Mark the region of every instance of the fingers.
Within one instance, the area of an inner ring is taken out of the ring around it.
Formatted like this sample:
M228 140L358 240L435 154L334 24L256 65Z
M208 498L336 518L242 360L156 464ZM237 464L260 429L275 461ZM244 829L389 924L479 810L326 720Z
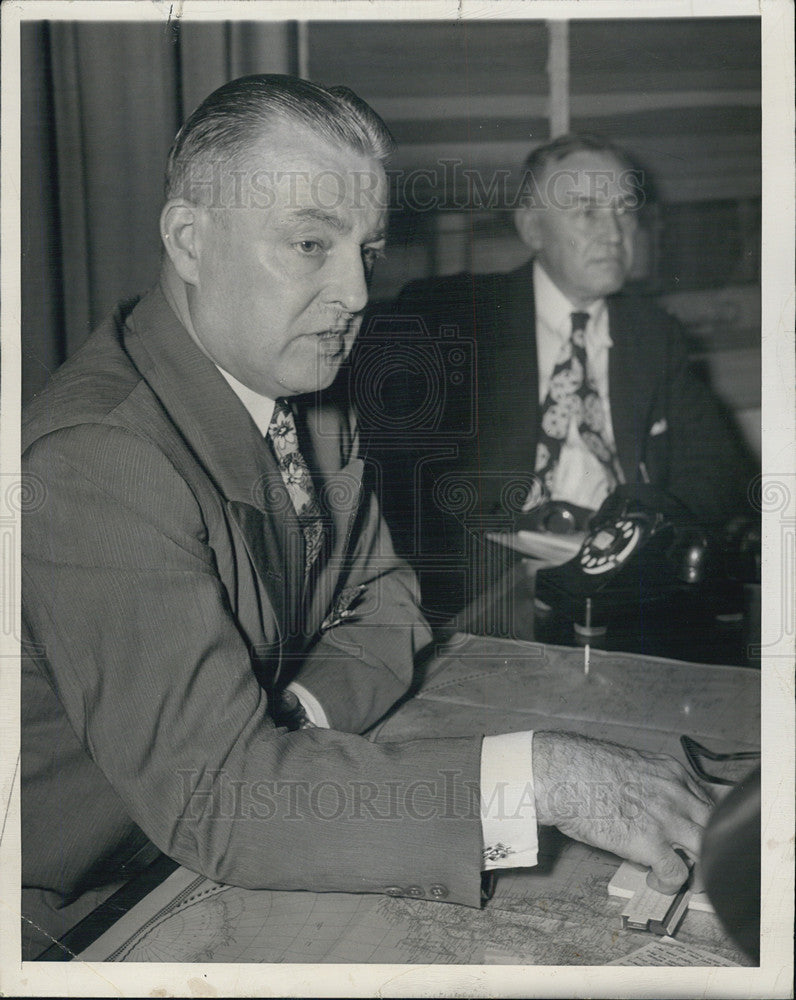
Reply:
M689 780L686 784L688 790L696 801L695 805L695 809L693 817L696 822L705 823L715 804L709 795L707 791L698 787L695 782Z
M685 861L672 848L664 851L653 862L646 878L647 885L654 890L667 894L673 894L677 892L688 878L689 868Z
M678 832L671 836L670 842L672 849L676 851L680 850L688 857L695 860L699 857L703 832L703 827L697 824L691 823L683 823Z
M703 785L692 778L686 771L684 781L690 792L707 808L708 812L714 807L715 803L707 789Z
M710 792L700 781L692 777L688 770L676 759L667 754L645 755L647 760L656 760L668 769L673 780L684 785L693 796L710 811L715 804ZM707 818L702 811L698 811L699 816L694 816L695 821L701 822Z
M650 867L649 886L673 894L689 876L687 862L675 852L680 848L687 859L696 859L700 853L702 834L713 806L708 792L670 755L647 753L570 734L534 733L534 785L539 823L557 826L563 833Z
M658 891L674 892L684 880L687 874L687 861L697 861L700 855L704 828L711 811L702 798L698 798L689 791L680 787L666 805L660 801L653 806L649 818L653 821L647 832L654 837L652 859L646 862L651 865L655 877L667 886ZM679 883L672 885L678 879Z
M701 840L701 829L706 825L714 805L709 793L699 782L694 780L682 766L670 757L667 762L670 767L670 773L664 777L673 816L681 816L699 829Z
M651 868L646 881L650 887L666 894L675 893L689 876L689 861L695 861L699 857L703 833L712 808L712 803L706 791L700 787L674 759L661 757L652 761L648 759L640 763L638 772L644 792L641 798L643 809L628 831L630 838L625 845L627 854L637 851L635 859Z

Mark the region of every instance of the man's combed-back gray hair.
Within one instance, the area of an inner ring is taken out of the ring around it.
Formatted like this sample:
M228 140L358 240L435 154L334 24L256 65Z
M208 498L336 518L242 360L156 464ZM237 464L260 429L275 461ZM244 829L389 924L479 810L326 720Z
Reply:
M533 149L526 158L520 192L521 201L525 204L531 204L541 188L544 175L571 154L583 151L611 155L619 164L622 170L622 182L630 201L639 207L645 200L645 180L644 173L633 161L627 152L609 140L597 135L584 133L568 133L560 136Z
M535 148L527 156L524 165L526 172L532 175L538 180L541 174L552 164L559 162L570 154L583 151L610 154L625 168L630 172L636 169L627 153L614 143L600 136L583 133L569 133L558 137L551 141Z
M287 121L306 128L332 144L345 147L384 163L394 151L394 141L384 122L363 100L347 87L326 88L296 77L274 74L262 74L239 78L224 85L209 95L194 111L177 134L168 157L165 182L165 197L192 197L192 182L208 165L224 164L228 167L240 161L273 123ZM207 189L207 185L196 184L197 191Z

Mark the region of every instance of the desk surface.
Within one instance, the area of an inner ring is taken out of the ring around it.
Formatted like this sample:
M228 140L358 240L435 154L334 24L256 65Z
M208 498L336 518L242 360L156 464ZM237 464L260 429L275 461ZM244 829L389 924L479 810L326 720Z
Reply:
M602 965L618 961L650 941L650 935L620 929L621 901L607 896L606 885L620 863L614 856L571 841L552 830L541 830L539 866L500 874L494 899L482 910L441 903L373 895L255 891L222 886L180 868L78 957L86 960L263 962L496 963L551 965ZM716 750L751 748L759 746L759 673L752 670L686 663L593 651L589 677L584 677L582 652L521 642L455 635L430 659L419 694L395 711L372 735L379 741L420 736L502 732L529 728L566 729L679 756L678 739L684 732ZM726 937L714 915L689 910L676 936L679 942L711 952L730 963L749 964Z

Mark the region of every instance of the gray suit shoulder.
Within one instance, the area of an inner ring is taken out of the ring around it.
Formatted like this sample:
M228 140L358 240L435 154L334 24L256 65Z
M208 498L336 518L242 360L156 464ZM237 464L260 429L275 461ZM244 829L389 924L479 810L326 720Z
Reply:
M24 453L36 440L53 432L82 424L107 423L143 381L123 347L123 331L126 318L138 299L122 303L89 336L81 348L55 372L43 390L28 403L22 414L22 449Z

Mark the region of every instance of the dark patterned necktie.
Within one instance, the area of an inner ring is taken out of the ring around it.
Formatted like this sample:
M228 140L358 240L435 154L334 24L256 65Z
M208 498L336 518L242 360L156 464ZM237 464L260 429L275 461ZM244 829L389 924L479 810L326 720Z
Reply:
M609 492L613 490L618 480L615 452L605 440L606 420L604 406L595 386L588 374L585 341L585 331L590 316L585 312L573 312L571 316L572 328L566 354L554 366L547 394L542 405L535 471L543 486L545 498L549 498L552 489L553 477L572 419L576 420L580 437L604 468Z
M286 400L277 398L268 433L282 478L295 511L305 539L305 576L309 572L323 545L324 531L321 511L308 465L299 449L295 418Z

